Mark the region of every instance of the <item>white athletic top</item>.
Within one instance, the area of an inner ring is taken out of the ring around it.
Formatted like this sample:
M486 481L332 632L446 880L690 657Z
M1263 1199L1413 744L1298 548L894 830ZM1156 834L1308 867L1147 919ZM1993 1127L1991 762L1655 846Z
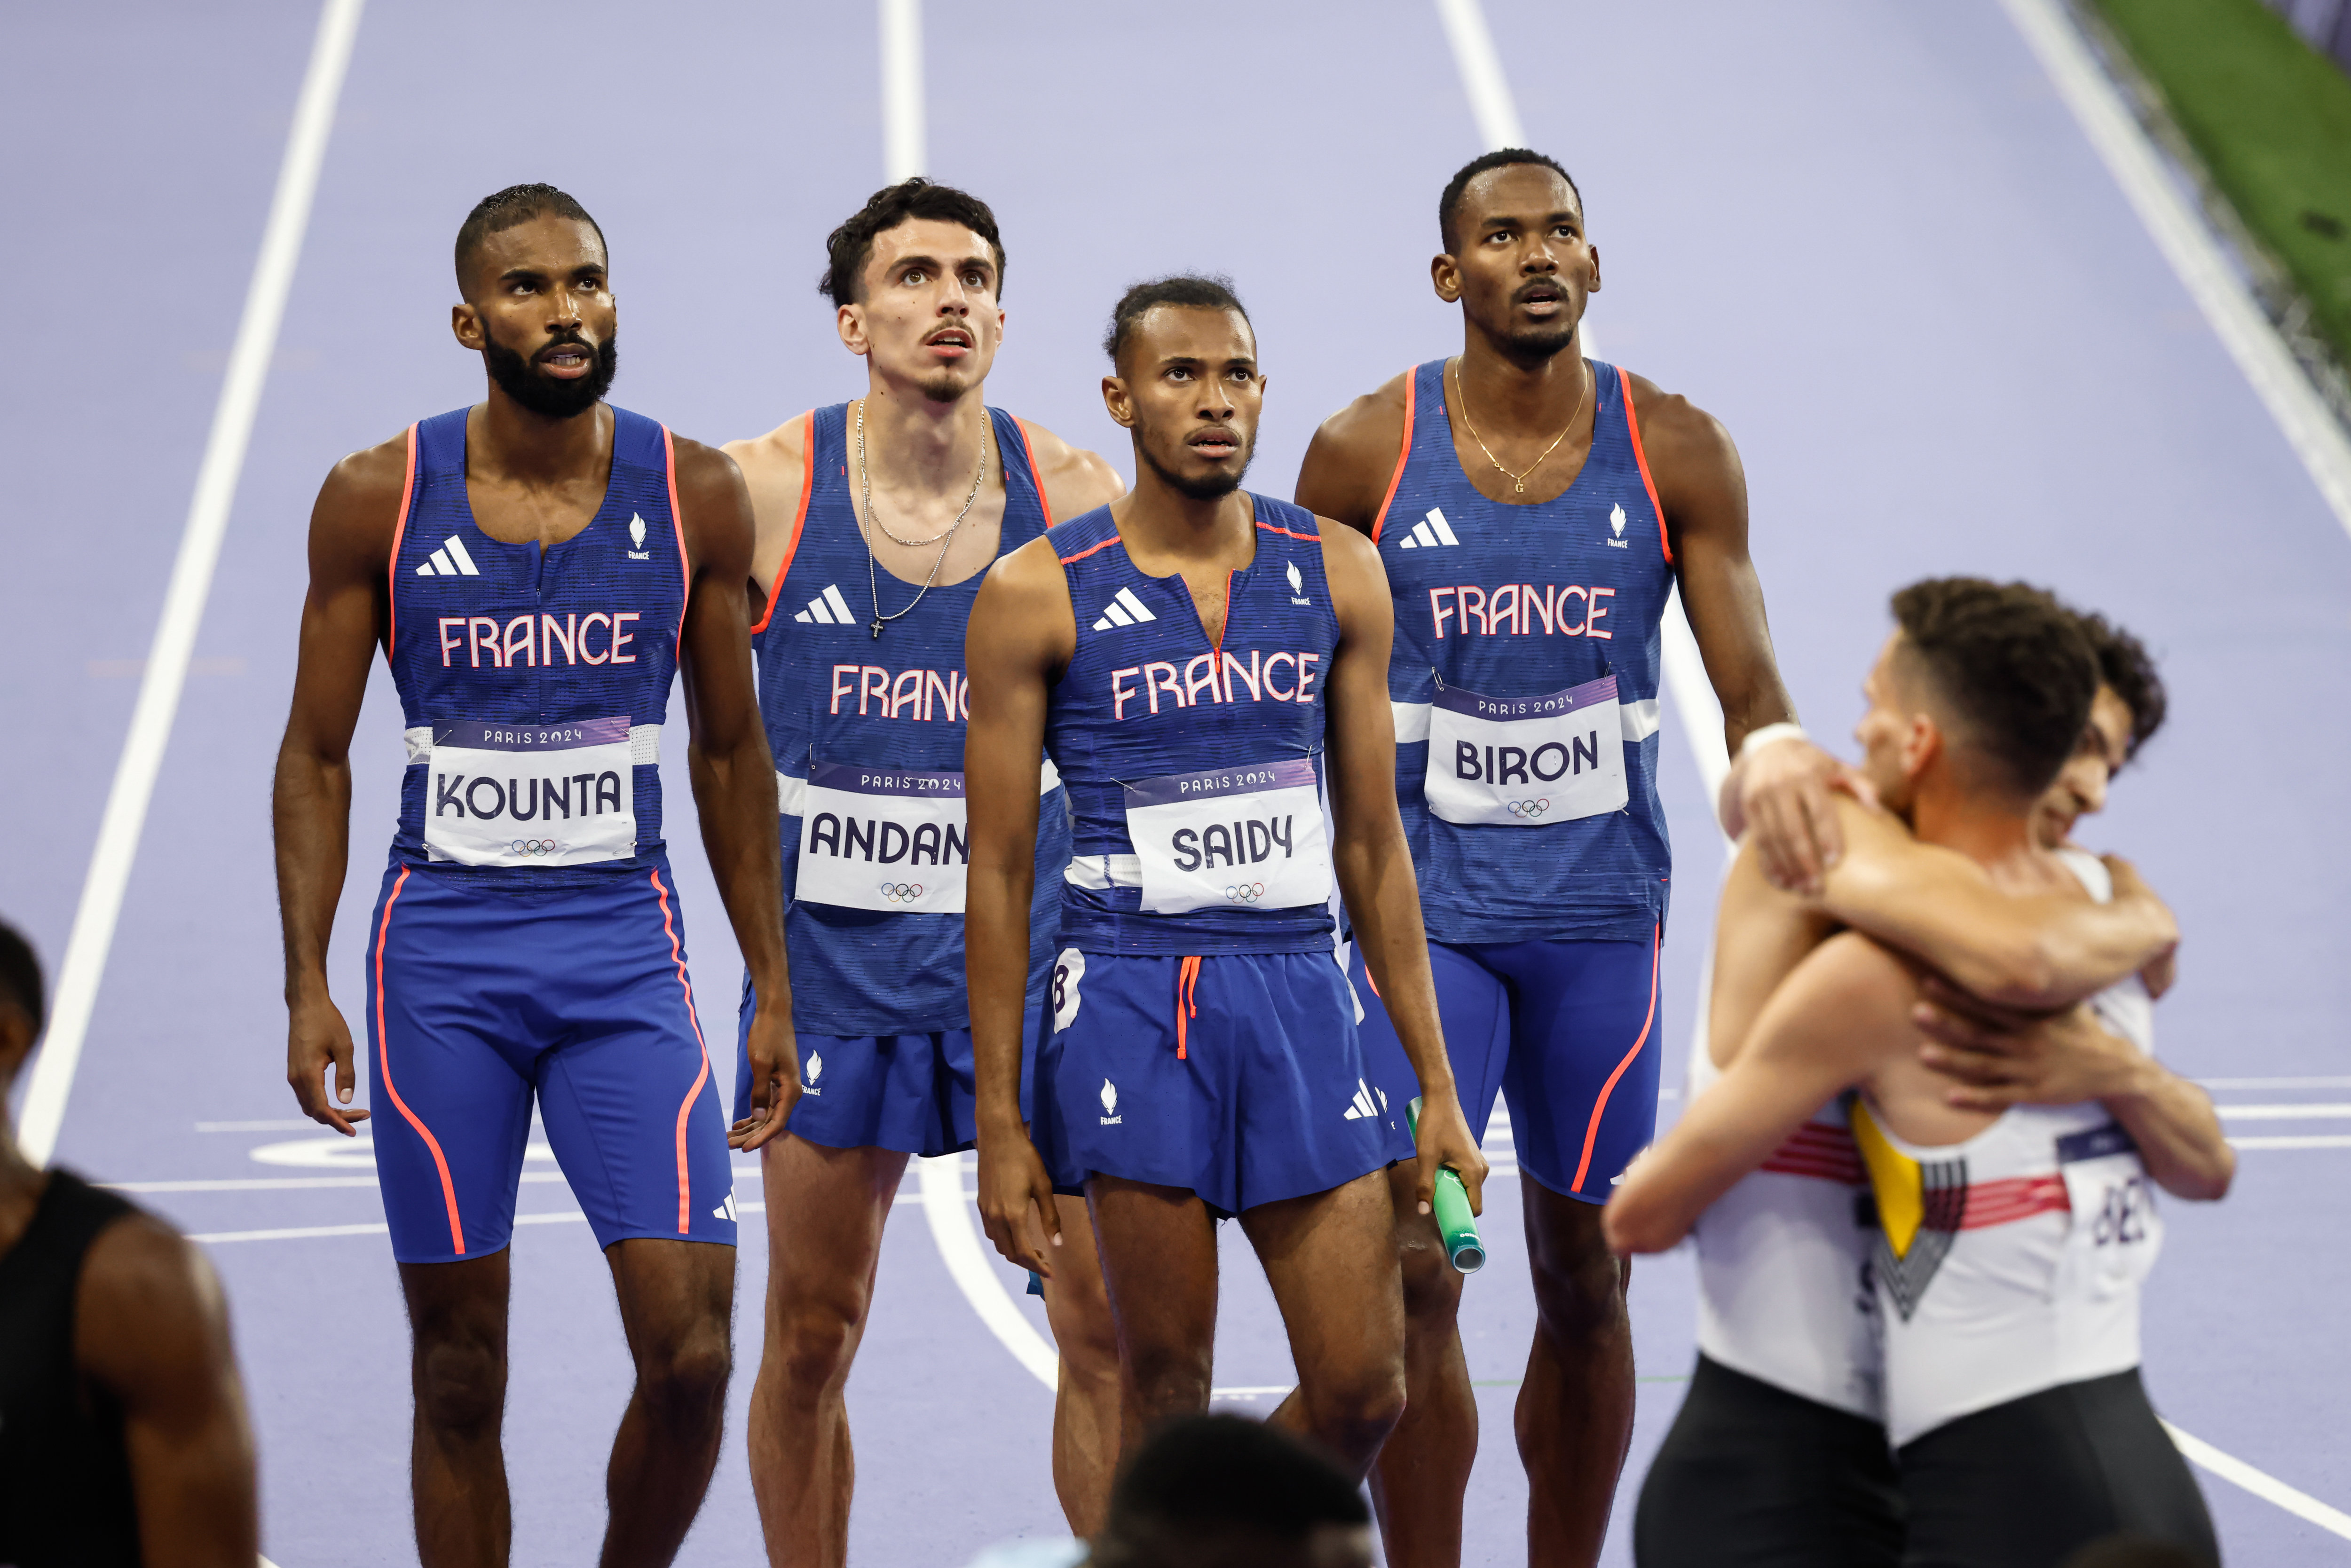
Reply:
M1698 1347L1710 1360L1798 1396L1873 1420L1883 1419L1876 1301L1868 1274L1875 1235L1865 1209L1865 1176L1841 1098L1820 1110L1764 1162L1711 1205L1694 1226L1698 1282ZM1701 1025L1688 1071L1687 1093L1693 1102L1719 1078Z
M1884 1301L1885 1416L1890 1441L1898 1448L1955 1419L2057 1385L2128 1370L2140 1361L2139 1290L2160 1246L2162 1228L2145 1167L2129 1136L2101 1104L2017 1106L1965 1143L1941 1147L1911 1145L1891 1134L1859 1104L1852 1129L1875 1192L1880 1221L1872 1268ZM2091 999L2105 1028L2151 1051L2153 1002L2134 976ZM2112 896L2104 864L2080 852L2064 851L2065 861L2102 903Z

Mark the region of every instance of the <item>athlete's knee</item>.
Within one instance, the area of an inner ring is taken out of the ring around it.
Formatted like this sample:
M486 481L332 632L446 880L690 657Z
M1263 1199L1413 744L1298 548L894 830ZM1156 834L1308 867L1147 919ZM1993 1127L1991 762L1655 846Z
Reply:
M1599 1221L1600 1207L1555 1198L1544 1207L1546 1224L1534 1228L1530 1262L1539 1316L1545 1331L1556 1335L1579 1335L1611 1330L1624 1319L1627 1273L1625 1264L1609 1249Z
M828 1291L799 1291L769 1304L776 1326L776 1350L786 1382L796 1391L810 1398L844 1385L862 1329L868 1298L862 1290L841 1288Z
M1406 1406L1406 1382L1402 1356L1370 1356L1318 1373L1306 1393L1307 1413L1319 1436L1339 1454L1369 1459L1401 1419Z
M651 1348L638 1356L638 1386L641 1396L649 1404L677 1416L693 1416L718 1410L722 1406L732 1368L731 1346L726 1324L698 1323L668 1342Z
M1462 1276L1452 1265L1437 1231L1425 1222L1400 1221L1398 1227L1398 1250L1407 1334L1416 1339L1428 1333L1450 1333L1456 1322L1460 1297Z
M455 1336L418 1343L413 1362L413 1386L419 1419L433 1431L452 1434L475 1433L497 1427L502 1412L507 1382L507 1362L502 1351L494 1342L471 1336Z
M1207 1410L1211 1397L1212 1361L1207 1347L1131 1345L1123 1370L1144 1426L1168 1416Z
M1048 1288L1048 1316L1061 1357L1072 1374L1090 1382L1118 1377L1118 1351L1115 1329L1106 1293L1098 1276L1084 1279L1074 1268L1059 1271Z

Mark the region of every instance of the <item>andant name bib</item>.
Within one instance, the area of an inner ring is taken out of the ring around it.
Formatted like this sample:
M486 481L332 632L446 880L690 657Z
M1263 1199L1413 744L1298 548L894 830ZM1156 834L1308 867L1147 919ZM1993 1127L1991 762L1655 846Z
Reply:
M811 760L807 788L794 897L807 902L893 913L920 912L959 915L965 912L968 852L964 776L958 772L923 772Z
M427 767L424 839L430 859L478 866L570 866L628 859L637 851L630 721L624 716L552 725L514 725L466 722L435 726Z
M1438 682L1432 702L1425 788L1429 809L1440 819L1458 824L1541 827L1623 810L1629 799L1616 677L1613 674L1538 697L1493 698Z
M1332 873L1314 769L1309 759L1296 758L1270 764L1160 777L1124 786L1127 831L1140 862L1143 911L1175 915L1203 908L1290 909L1324 903L1330 898Z

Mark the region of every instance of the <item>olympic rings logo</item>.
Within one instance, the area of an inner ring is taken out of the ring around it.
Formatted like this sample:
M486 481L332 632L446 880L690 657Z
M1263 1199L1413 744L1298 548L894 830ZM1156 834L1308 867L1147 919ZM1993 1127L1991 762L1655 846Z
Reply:
M1539 819L1548 811L1551 802L1546 799L1507 802L1507 810L1514 816L1528 820Z
M1224 891L1228 901L1244 905L1254 904L1265 895L1266 890L1263 883L1245 883L1236 885L1228 885Z
M878 885L879 891L885 899L893 903L911 903L920 898L924 892L924 884L883 882Z
M538 858L559 852L569 847L559 841L530 839L510 841L509 851L515 854Z

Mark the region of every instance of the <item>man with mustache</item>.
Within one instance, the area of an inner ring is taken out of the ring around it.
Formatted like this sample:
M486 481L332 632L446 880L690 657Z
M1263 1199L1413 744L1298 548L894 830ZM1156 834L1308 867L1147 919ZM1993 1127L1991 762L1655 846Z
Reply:
M747 618L754 522L740 475L726 455L601 401L614 373L616 311L602 232L575 199L549 185L526 183L486 197L458 231L453 330L487 371L486 401L428 420L336 465L316 502L292 710L277 765L273 805L289 1004L288 1079L305 1113L347 1136L357 1133L350 1033L330 997L325 958L347 854L350 741L379 644L401 695L408 754L400 819L364 957L377 1169L413 1332L413 1484L417 1551L427 1568L505 1563L512 1530L500 1437L507 1365L509 1239L533 1105L611 1268L637 1378L610 1458L605 1565L668 1563L699 1508L716 1455L728 1372L737 1223L724 1113L693 1003L681 914L665 853L658 754L674 680L686 683L692 776L703 841L746 962L772 1002L751 1026L764 1051L789 1053L773 771L756 703Z
M1259 424L1264 386L1249 318L1224 280L1182 276L1134 286L1113 311L1103 401L1133 437L1137 485L1129 497L1060 525L994 567L973 611L969 631L972 865L967 951L978 1075L981 1211L989 1237L1008 1260L1050 1272L1068 1252L1055 1192L1085 1191L1117 1329L1127 1455L1156 1422L1208 1406L1217 1292L1217 1218L1238 1217L1286 1322L1300 1385L1274 1419L1315 1437L1361 1477L1403 1408L1403 1322L1386 1166L1411 1160L1416 1202L1426 1206L1440 1165L1458 1169L1475 1205L1485 1168L1465 1125L1439 1033L1415 884L1392 787L1394 748L1385 686L1390 617L1374 549L1352 532L1286 503L1239 490ZM1033 1143L1019 1109L1020 1043L1038 817L1031 780L1048 756L1068 787L1075 827L1049 999L1054 1034L1037 1062ZM1352 998L1332 951L1333 873L1354 915L1367 964L1387 990L1425 1103L1416 1148L1400 1104L1380 1105L1365 1080Z
M1386 570L1397 630L1389 681L1398 735L1396 788L1420 880L1440 1008L1468 1112L1481 1140L1498 1092L1509 1099L1539 1319L1516 1409L1519 1446L1530 1481L1529 1550L1537 1568L1596 1560L1635 1415L1625 1268L1603 1241L1598 1207L1654 1129L1661 1029L1659 958L1672 869L1656 778L1662 617L1677 586L1722 709L1729 751L1749 760L1724 824L1735 836L1749 822L1774 880L1811 888L1840 848L1825 786L1835 766L1803 737L1775 664L1748 542L1748 506L1739 454L1720 423L1683 398L1583 354L1580 322L1602 276L1577 187L1552 158L1518 148L1480 156L1452 177L1437 205L1443 250L1430 265L1437 297L1463 310L1464 351L1410 370L1325 422L1301 467L1297 502L1369 534ZM1388 1553L1413 1567L1455 1563L1479 1420L1456 1322L1460 1288L1433 1227L1398 1194L1399 1238L1411 1327L1408 1410L1372 1479ZM1385 1012L1373 1005L1364 1030L1374 1085L1394 1098L1409 1077Z
M866 395L796 417L760 438L729 444L750 486L759 535L753 573L760 701L778 773L793 1037L764 1037L752 1026L778 998L747 982L736 1096L738 1146L760 1151L770 1249L765 1340L748 1430L753 1481L771 1562L839 1564L845 1557L853 1469L843 1389L867 1319L883 1230L910 1155L939 1155L973 1146L973 1048L964 961L966 626L984 569L1065 517L1100 507L1123 489L1103 460L984 402L984 384L1002 340L1005 256L992 211L970 193L916 178L881 190L830 235L823 283L844 348L866 361ZM1102 1519L1116 1446L1118 1385L1107 1308L1078 1201L1070 1199L1070 1246L1042 1290L1062 1361L1054 1435L1054 1479L1073 1534L1091 1535ZM1043 814L1029 918L1040 939L1025 978L1030 1040L1069 846L1065 797L1049 763L1026 786Z

